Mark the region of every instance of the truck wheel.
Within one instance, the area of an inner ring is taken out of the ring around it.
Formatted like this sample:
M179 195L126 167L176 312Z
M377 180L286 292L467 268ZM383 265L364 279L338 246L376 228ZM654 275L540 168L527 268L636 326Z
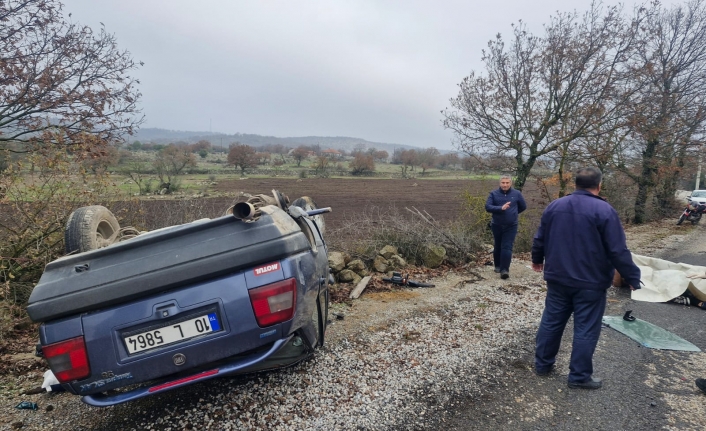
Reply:
M316 204L313 199L307 196L303 196L293 201L291 205L297 206L301 208L306 211L313 210L318 208ZM325 225L324 216L321 214L312 217L318 228L322 236L324 235L325 231Z
M70 214L65 229L65 251L67 254L79 252L80 253L105 247L112 244L117 237L120 229L119 223L112 213L105 207L98 205L79 208Z

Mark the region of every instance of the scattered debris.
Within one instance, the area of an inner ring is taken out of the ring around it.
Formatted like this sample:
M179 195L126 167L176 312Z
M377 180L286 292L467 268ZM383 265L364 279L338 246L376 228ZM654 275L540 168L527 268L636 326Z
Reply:
M633 310L627 310L624 315L623 318L623 320L628 321L635 321L636 318L635 317L631 315L632 311Z
M356 286L352 292L351 292L349 297L352 299L357 299L362 293L367 286L372 277L370 276L365 276Z
M391 283L403 286L410 287L435 287L435 285L412 280L409 279L409 274L405 274L403 277L400 272L393 272L392 277L388 278L384 278L381 280Z
M21 401L15 408L20 409L35 410L39 409L37 403L28 401Z

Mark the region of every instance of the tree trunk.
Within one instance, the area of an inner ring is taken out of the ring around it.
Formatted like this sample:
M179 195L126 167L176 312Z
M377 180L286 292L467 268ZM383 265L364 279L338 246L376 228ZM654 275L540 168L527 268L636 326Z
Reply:
M513 187L521 192L530 174L532 168L537 158L531 155L523 164L518 158L517 166L516 179L514 183Z
M635 211L634 220L634 224L643 224L646 220L646 205L649 192L650 189L653 184L655 169L655 152L658 143L657 140L652 140L647 143L645 150L643 152L641 177L638 180L638 191L635 202L634 211Z
M558 171L559 179L559 192L558 197L562 197L565 196L566 192L567 181L565 180L564 173L565 160L566 156L566 152L563 152L559 165Z

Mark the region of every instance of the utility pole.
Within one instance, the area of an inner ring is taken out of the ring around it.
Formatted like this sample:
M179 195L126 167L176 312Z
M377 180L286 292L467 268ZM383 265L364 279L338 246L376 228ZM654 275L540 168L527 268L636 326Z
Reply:
M699 148L698 165L696 178L695 185L695 190L698 190L700 185L700 180L702 165L702 149L700 144Z

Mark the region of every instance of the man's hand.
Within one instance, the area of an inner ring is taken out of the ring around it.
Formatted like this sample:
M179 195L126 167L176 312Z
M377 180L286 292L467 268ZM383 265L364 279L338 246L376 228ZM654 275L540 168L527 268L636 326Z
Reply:
M687 278L694 279L706 279L706 274L692 273L691 274L687 274Z
M510 207L511 203L512 202L508 202L506 203L502 206L502 210L504 211L508 209Z
M540 264L532 263L532 269L536 272L542 272L543 270L544 264Z

